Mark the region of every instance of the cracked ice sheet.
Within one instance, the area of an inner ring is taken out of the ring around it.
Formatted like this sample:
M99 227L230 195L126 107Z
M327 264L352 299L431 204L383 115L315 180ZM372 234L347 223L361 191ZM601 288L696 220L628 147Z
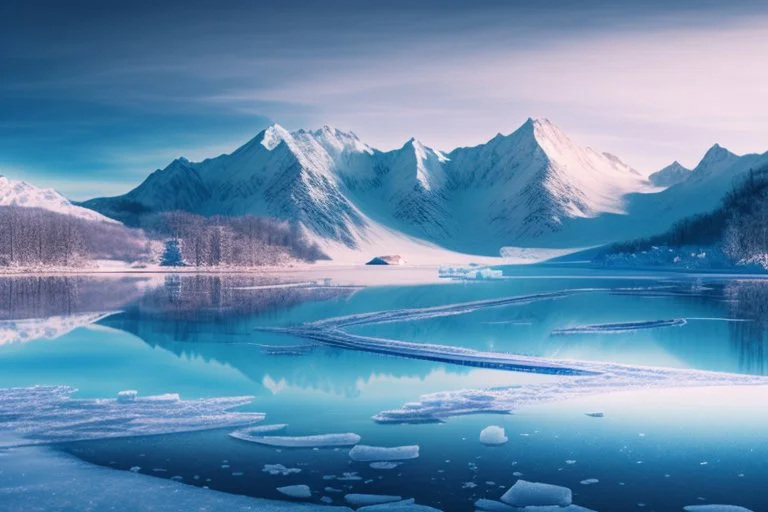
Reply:
M582 376L558 376L555 380L543 383L482 389L469 389L431 393L421 396L419 401L404 404L401 408L378 413L372 418L379 423L416 423L442 420L452 416L477 413L511 413L523 407L557 401L577 399L597 395L626 391L641 391L659 389L708 388L740 386L757 386L761 389L768 384L768 378L764 377L681 369L658 368L583 361L563 361L564 364L593 370L598 374Z
M37 386L28 388L0 388L0 447L163 434L243 426L256 423L264 419L264 414L251 412L235 412L230 409L251 403L253 397L230 397L182 400L175 394L143 397L139 396L132 400L102 399L74 399L70 397L77 389L67 386Z
M352 512L349 508L261 499L203 489L167 479L162 479L127 471L120 471L88 464L68 455L52 451L45 447L12 448L5 452L3 470L0 474L0 501L4 512L25 512L35 510L65 510L73 512L117 509L124 510L152 510L156 512L175 512L181 510L192 512L223 510L230 512Z

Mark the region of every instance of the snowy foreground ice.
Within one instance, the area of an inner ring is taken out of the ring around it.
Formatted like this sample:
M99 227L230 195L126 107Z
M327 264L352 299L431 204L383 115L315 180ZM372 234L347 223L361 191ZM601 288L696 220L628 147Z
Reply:
M65 510L71 512L111 510L151 510L155 512L207 512L223 510L230 512L351 512L351 508L269 500L229 494L188 485L167 479L162 479L127 471L120 471L88 464L68 455L54 452L45 447L12 448L3 454L3 467L0 473L0 508L5 512L27 512L33 510Z
M0 388L0 447L163 434L242 426L260 422L265 418L264 414L251 412L232 412L233 408L251 403L253 397L231 397L182 400L175 394L141 397L133 391L120 393L116 399L74 399L70 397L77 389L67 386L38 386L27 388Z

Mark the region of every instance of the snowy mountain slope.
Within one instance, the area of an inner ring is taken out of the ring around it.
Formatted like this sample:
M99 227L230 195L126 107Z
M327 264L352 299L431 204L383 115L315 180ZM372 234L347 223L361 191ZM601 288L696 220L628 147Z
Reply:
M115 223L115 221L90 209L74 205L66 198L54 190L49 188L45 189L34 186L23 181L13 180L0 175L0 206L7 206L14 205L22 207L38 208L72 216L92 221L107 222Z
M682 217L714 207L733 181L761 157L754 155L739 157L715 144L685 181L669 186L670 176L683 171L672 166L656 174L654 185L614 155L579 146L547 119L529 119L510 135L497 135L485 144L457 149L445 155L412 138L400 148L385 153L371 148L354 134L325 126L319 130L290 132L277 124L269 127L234 152L195 163L177 160L124 196L95 199L83 204L120 220L145 212L181 209L204 215L265 215L297 223L304 232L332 256L365 251L395 253L394 246L417 252L446 250L469 254L498 255L500 247L582 247L656 233Z
M487 246L488 242L503 241L505 245L529 245L542 236L560 232L566 219L575 218L592 218L605 213L624 214L626 209L625 196L633 192L650 192L654 189L639 174L616 157L578 146L561 130L547 120L528 119L518 130L507 136L498 135L486 144L470 148L460 148L450 153L450 187L461 212L471 226L463 231L463 244Z
M689 169L681 165L678 161L674 161L673 163L654 173L648 177L651 184L660 187L669 187L687 180L690 176L692 171Z

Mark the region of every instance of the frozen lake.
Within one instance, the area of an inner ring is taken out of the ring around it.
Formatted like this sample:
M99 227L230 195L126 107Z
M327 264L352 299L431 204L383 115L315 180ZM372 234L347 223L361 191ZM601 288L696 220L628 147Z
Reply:
M498 500L519 478L571 488L574 503L598 511L632 510L669 511L713 503L736 504L756 511L768 509L764 483L768 460L768 281L740 277L601 273L562 267L508 267L502 280L468 281L437 279L437 269L318 269L279 276L197 275L0 277L0 388L71 386L77 399L115 398L120 391L135 390L138 398L177 393L182 401L200 399L193 415L205 415L212 398L252 396L252 401L233 410L267 415L253 426L285 425L235 438L228 435L250 422L217 410L206 422L227 427L190 432L189 409L173 412L173 433L147 436L154 422L122 419L119 402L101 411L90 401L72 422L56 416L66 404L29 419L21 401L0 400L0 447L39 442L93 464L241 495L351 506L344 494L396 495L446 511L474 510L478 499ZM378 447L419 446L417 458L407 449L391 455L350 448L355 444ZM506 442L480 443L480 431L489 426L503 427ZM291 498L277 488L308 485L312 496ZM158 422L169 421L171 409L160 407ZM88 409L103 422L88 422Z

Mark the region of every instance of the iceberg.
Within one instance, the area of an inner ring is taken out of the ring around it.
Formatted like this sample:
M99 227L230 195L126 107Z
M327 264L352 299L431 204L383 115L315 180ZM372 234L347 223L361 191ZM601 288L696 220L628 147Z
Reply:
M504 444L508 442L508 438L505 434L504 428L497 426L488 426L481 431L480 436L480 442L487 445L499 445Z
M361 445L357 445L350 450L349 455L352 460L359 462L384 461L393 461L406 460L418 458L419 454L419 446L415 445L392 447L381 447Z
M310 488L306 485L301 484L299 485L294 485L279 487L276 490L281 493L292 498L299 499L305 499L310 498L312 494Z
M361 438L359 435L352 433L343 433L339 434L326 434L306 436L241 436L237 438L264 445L292 448L315 448L332 447L351 446L357 444Z
M568 488L550 484L519 480L499 499L503 502L516 507L541 506L550 506L565 507L571 505L572 501L572 491Z

